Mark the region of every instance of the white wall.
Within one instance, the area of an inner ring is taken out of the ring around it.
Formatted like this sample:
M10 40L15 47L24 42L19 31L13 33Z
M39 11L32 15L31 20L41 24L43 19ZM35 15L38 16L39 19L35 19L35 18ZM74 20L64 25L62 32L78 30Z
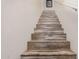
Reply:
M78 9L78 0L53 0L61 4L63 4L70 7Z
M64 29L64 31L67 35L67 40L71 42L71 48L76 54L78 51L78 13L77 15L78 12L73 9L69 7L64 6L60 4L55 4L54 10L55 8L56 14L57 14L61 24L62 24L62 26Z
M64 4L71 7L78 9L78 0L64 0Z
M20 55L26 48L27 41L31 39L31 36L30 38L32 31L33 33L34 27L35 27L40 15L42 11L41 4L41 0L2 0L2 58L0 59L20 59Z

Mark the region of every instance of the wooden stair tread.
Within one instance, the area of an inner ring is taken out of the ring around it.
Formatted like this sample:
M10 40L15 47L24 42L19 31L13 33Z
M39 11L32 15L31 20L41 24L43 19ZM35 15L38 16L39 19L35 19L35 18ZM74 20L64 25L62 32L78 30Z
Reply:
M50 55L48 56L53 55L76 55L74 52L69 50L70 51L66 51L62 50L64 51L59 50L61 51L49 52L27 52L27 51L22 54L22 55L26 55L24 56L28 55L26 56L32 55L30 56L35 55L40 55L38 56L43 55L48 55L46 56Z

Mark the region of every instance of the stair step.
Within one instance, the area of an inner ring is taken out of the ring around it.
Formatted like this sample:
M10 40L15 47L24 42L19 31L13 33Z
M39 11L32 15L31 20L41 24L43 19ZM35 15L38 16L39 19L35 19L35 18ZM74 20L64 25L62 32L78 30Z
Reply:
M76 56L72 55L68 56L26 56L28 57L24 56L20 59L76 59Z
M34 31L35 33L46 32L59 32L57 33L61 32L65 32L63 30L51 31L47 31L41 30L38 30Z
M47 19L40 19L39 22L54 22L55 21L59 22L59 20L57 19L52 18L54 19L50 18L52 19L45 18Z
M32 39L37 40L38 39L42 40L43 39L48 40L57 39L61 40L59 39L66 39L66 34L64 33L54 33L50 32L52 33L48 32L50 33L46 32L41 32L43 33L33 33L32 35Z
M21 59L76 59L76 55L73 51L67 50L69 51L63 51L51 52L29 52L25 51L21 56Z
M34 31L39 30L50 31L56 31L59 30L57 31L61 30L65 30L62 28L35 28Z
M40 22L37 24L61 24L58 22Z
M54 13L56 12L51 13L43 12L41 16L58 16Z
M59 40L53 39L55 40L32 40L28 42L51 42L51 43L55 42L59 43L64 42L70 42L66 40Z
M60 22L57 20L52 20L54 21L49 20L51 21L47 20L40 20L39 23L44 22L42 23L47 22Z
M38 33L33 33L31 34L37 36L35 35L39 36L37 35L42 36L48 36L59 35L67 35L63 32L36 32Z
M43 31L45 32L36 32L33 34L40 35L49 35L58 34L62 35L60 34L66 34L62 31L63 32L58 31L60 32L47 32Z
M55 14L44 13L39 17L57 17L57 15Z
M42 13L42 15L46 15L53 16L58 16L54 13Z
M56 30L52 31L42 30L36 30L33 32L65 32L62 30Z
M42 14L49 14L56 15L55 10L44 10Z
M44 24L38 24L37 23L36 28L62 28L61 25L62 24L56 24L58 25L52 24L48 24L42 23Z
M63 29L60 27L36 27L35 30L38 29Z
M49 16L54 17L52 16L57 17L57 15L53 14L55 15L51 14L43 14L40 16L47 16L45 17Z
M41 15L41 17L50 18L57 18L57 16L45 15Z
M33 52L29 51L31 52L27 51L24 51L22 55L20 56L67 56L65 57L69 56L73 56L71 55L75 56L76 55L73 51L69 50L59 50L59 51L47 52L39 52L35 51L37 52Z
M32 38L32 40L61 40L59 41L63 40L66 40L66 38L51 38L47 37L49 38L41 37L37 37L39 38Z
M32 34L32 39L36 39L34 40L41 39L50 39L48 40L57 39L66 39L66 35L56 35L58 34L54 35L36 35Z
M39 21L39 23L58 23L60 21Z
M29 41L28 44L28 48L26 49L31 51L32 50L57 50L60 49L58 50L65 49L70 49L70 42L67 41L63 42L46 42L42 41L44 42L34 41Z
M37 24L36 27L61 27L61 24Z
M58 18L48 18L43 17L39 18L40 22L41 20L45 20L48 21L46 20L53 21L58 20Z
M39 25L44 25L55 26L60 26L61 24L56 23L58 24L52 23L45 23L43 24L36 24Z

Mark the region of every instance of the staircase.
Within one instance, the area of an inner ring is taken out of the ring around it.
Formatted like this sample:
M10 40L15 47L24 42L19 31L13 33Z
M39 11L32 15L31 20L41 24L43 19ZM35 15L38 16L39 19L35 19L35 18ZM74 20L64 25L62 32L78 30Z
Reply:
M55 11L43 11L42 15L40 17L38 24L37 24L35 29L33 30L36 32L32 33L32 40L28 42L27 46L28 45L26 52L25 50L23 54L21 54L21 59L76 59L76 55L70 48L70 42L66 40L66 33L65 35L64 30L61 25L56 14L55 15Z

